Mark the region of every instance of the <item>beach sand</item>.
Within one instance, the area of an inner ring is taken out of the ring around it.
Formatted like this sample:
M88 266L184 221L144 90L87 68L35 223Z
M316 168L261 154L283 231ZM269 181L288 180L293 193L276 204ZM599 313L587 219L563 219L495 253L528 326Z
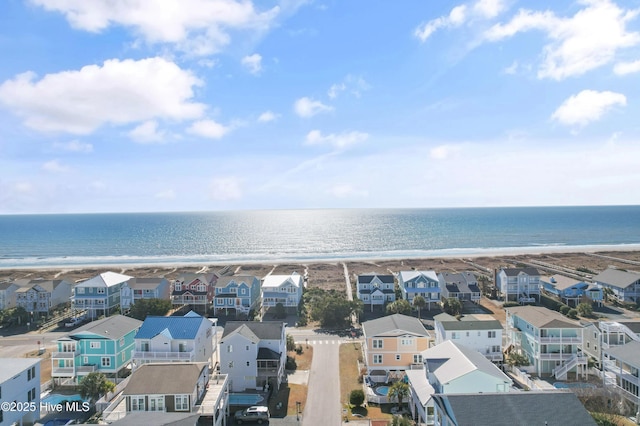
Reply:
M597 274L611 266L621 269L640 271L640 250L635 251L614 251L591 253L552 252L532 254L502 254L494 256L462 257L440 257L413 259L395 259L330 261L266 263L251 263L188 265L119 265L92 266L73 268L59 267L11 269L0 270L0 281L9 280L42 278L47 279L65 279L71 282L77 282L88 279L106 271L111 271L140 278L147 277L164 277L171 280L185 273L192 273L218 271L227 268L232 273L254 275L261 278L268 274L289 274L295 271L301 274L307 273L309 278L308 285L312 287L345 290L344 263L347 267L353 284L357 275L367 273L388 274L411 269L455 272L470 271L493 278L493 271L502 267L514 267L520 264L537 267L542 275L553 274L553 270L545 270L540 261L547 266L572 270L583 267Z

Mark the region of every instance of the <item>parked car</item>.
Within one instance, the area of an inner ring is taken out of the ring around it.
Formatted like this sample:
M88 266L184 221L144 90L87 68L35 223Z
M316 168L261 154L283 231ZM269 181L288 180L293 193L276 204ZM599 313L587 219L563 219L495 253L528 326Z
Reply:
M248 423L252 422L260 424L264 422L268 422L270 416L269 412L268 407L264 406L252 406L244 410L240 410L236 412L234 417L237 424Z
M73 317L75 318L71 318L66 322L65 323L65 327L70 328L70 327L74 327L81 324L84 320L84 318L82 317Z

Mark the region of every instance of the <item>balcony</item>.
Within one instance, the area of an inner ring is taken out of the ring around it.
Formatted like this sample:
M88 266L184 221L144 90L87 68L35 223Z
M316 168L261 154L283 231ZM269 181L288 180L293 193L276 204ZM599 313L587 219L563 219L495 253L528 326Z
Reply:
M72 359L79 355L79 351L77 350L75 351L54 352L53 352L51 356L52 359Z
M53 367L52 370L52 376L53 378L60 377L74 377L75 375L75 371L74 367Z
M543 344L555 343L558 344L562 343L563 344L582 344L582 337L563 337L553 336L551 337L540 337L539 342Z
M181 352L163 352L141 351L135 350L132 355L132 359L136 360L140 360L144 362L150 362L175 361L190 362L194 361L195 357L195 351Z
M172 303L175 304L201 305L205 305L209 303L206 296L172 296Z
M96 365L82 365L84 366L79 366L76 368L76 372L79 374L87 374L96 371L97 368Z
M564 361L569 359L576 355L574 354L576 353L561 353L557 352L559 353L540 353L539 355L539 359L542 360Z

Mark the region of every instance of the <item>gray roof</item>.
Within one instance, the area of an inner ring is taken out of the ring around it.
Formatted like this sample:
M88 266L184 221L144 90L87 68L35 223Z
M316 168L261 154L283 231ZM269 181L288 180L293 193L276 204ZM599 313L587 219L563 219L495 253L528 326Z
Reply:
M507 311L518 316L537 328L582 328L583 326L579 322L571 320L558 312L539 306L519 306L506 308Z
M158 394L162 395L191 394L196 387L199 378L203 370L209 367L207 363L148 363L141 366L133 372L129 381L123 392L124 395L135 395Z
M541 282L547 283L551 285L558 290L565 290L570 288L574 286L582 284L582 286L586 288L587 284L582 280L578 280L558 274L550 276L541 277Z
M425 328L422 322L416 318L400 314L394 314L376 319L363 322L362 325L365 337L369 338L377 336L397 336L405 334L411 334L428 337L430 334Z
M394 283L394 276L392 275L386 275L380 274L370 273L368 274L363 274L358 276L358 283L370 283L376 276L381 282L386 283Z
M0 282L0 290L5 290L12 286L16 286L17 288L17 285L13 283L8 281L3 281L5 282Z
M630 342L620 346L615 346L605 350L605 352L617 359L624 362L634 366L640 369L640 342L634 340Z
M530 276L538 276L540 275L537 269L532 267L527 267L523 268L504 268L502 269L508 277L509 276L517 276L522 272Z
M250 275L235 275L231 276L225 276L218 278L215 287L226 287L230 282L234 282L237 284L244 283L250 286L252 285L254 281L259 281L258 277Z
M593 282L594 281L600 284L605 284L616 287L621 288L627 288L635 282L640 280L640 274L636 273L623 271L615 269L608 269L593 277Z
M132 282L128 285L133 289L155 289L164 281L168 282L167 278L158 277L156 278L137 278Z
M617 322L627 327L635 333L640 335L640 321L638 320L619 320L615 322Z
M136 426L143 425L166 426L196 426L200 417L200 414L194 414L190 412L154 412L147 411L143 412L131 412L121 419L110 424L114 426Z
M284 327L284 322L278 321L266 321L262 322L248 321L230 321L225 324L222 338L224 338L232 333L236 330L247 337L251 337L251 333L260 340L280 340L282 335L282 331Z
M458 394L437 394L433 397L436 404L444 409L453 420L457 426L465 426L469 425L478 426L486 425L499 426L522 426L539 425L558 426L572 425L589 426L597 424L572 391L557 391L541 391L494 393Z
M41 362L41 358L0 358L0 384L1 384L15 376L19 373Z
M483 320L471 315L464 315L459 321L457 318L445 313L444 313L434 316L434 320L440 322L444 330L456 331L459 330L493 330L502 329L501 323L497 320L493 319Z
M115 315L91 322L75 330L70 336L75 339L80 335L87 333L92 333L108 339L116 340L121 338L133 330L138 330L143 323L139 320L121 315Z

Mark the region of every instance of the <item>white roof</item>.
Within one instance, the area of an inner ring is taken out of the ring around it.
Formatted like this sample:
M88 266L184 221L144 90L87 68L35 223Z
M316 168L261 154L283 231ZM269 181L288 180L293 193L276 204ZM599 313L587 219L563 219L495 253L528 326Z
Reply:
M399 273L402 282L410 281L422 275L429 279L434 281L438 281L437 274L433 271L420 271L413 270L409 271L402 271Z
M106 272L99 275L76 285L76 287L111 287L118 284L125 282L133 278L133 277L125 275L112 272Z
M291 284L297 287L302 287L302 276L296 272L294 272L290 275L269 275L263 279L262 288L275 288L280 287L287 284Z
M426 406L431 397L435 392L435 390L428 381L426 374L426 370L406 370L405 372L408 378L410 385L413 389L417 396L422 406Z
M0 358L0 384L2 384L13 377L31 367L41 362L41 358Z

